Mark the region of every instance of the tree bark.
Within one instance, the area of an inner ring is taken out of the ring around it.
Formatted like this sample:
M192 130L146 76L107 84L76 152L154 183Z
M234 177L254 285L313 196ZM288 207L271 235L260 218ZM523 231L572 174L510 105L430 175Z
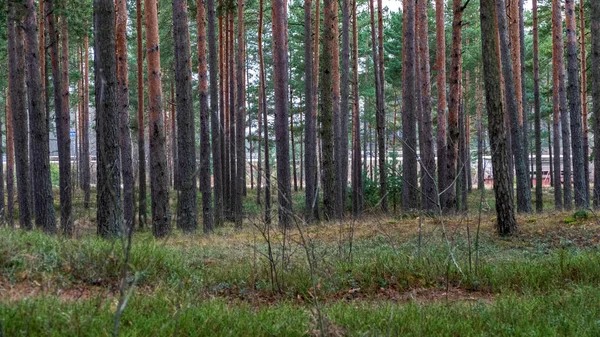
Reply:
M361 160L362 156L361 151L360 126L359 94L358 79L358 73L359 69L358 62L358 31L357 0L352 0L352 26L353 34L352 57L353 74L352 87L352 129L353 143L352 158L352 198L353 214L356 218L362 214L364 206L364 199L362 175L361 164Z
M214 209L214 226L220 226L223 222L223 201L222 158L221 131L219 123L219 105L218 82L218 58L216 42L217 39L215 31L215 0L206 0L206 4L208 15L207 25L208 25L207 33L208 37L208 64L210 71L209 75L210 87L210 112L211 134L213 162L212 163L213 167ZM208 223L205 222L203 229L207 230ZM212 227L208 230L212 231Z
M565 0L566 23L567 47L568 84L567 90L570 114L570 121L572 141L571 140L572 150L573 180L575 206L580 209L586 209L589 205L585 179L584 159L583 148L583 137L581 107L581 94L579 81L580 79L578 55L575 9L574 0Z
M89 39L87 33L84 36L84 47L85 51L84 62L84 96L83 109L82 130L83 128L82 137L82 164L83 162L82 171L82 178L84 194L84 208L88 209L90 205L91 195L91 186L90 182L91 178L90 165L89 134L89 55Z
M158 237L163 237L169 234L170 230L170 217L168 205L169 198L168 193L168 184L166 150L166 144L163 117L161 113L162 109L161 78L157 7L157 0L145 0L145 11L147 61L148 75L149 121L150 161L150 172L152 207L153 234Z
M433 133L431 111L431 85L430 78L429 49L428 38L429 34L428 25L428 0L418 0L419 11L418 26L417 30L418 34L419 62L420 67L419 74L421 85L420 89L421 93L422 119L423 129L419 131L423 134L423 147L421 151L422 181L421 185L422 191L422 206L424 210L433 211L436 209L438 199L437 194L435 176L436 178L436 168L433 139Z
M380 105L376 112L376 121L378 145L378 156L380 195L381 208L384 213L388 213L387 178L386 157L387 159L385 136L386 132L385 127L386 123L385 116L385 95L384 56L383 33L384 35L383 24L383 7L382 0L378 0L378 61L373 62L378 62L378 66L376 69L379 73L379 82L378 93Z
M494 180L494 188L496 200L497 226L499 235L511 235L517 233L517 225L514 213L512 195L508 171L508 149L506 143L506 134L501 92L499 84L500 80L500 74L498 64L498 55L496 37L495 17L496 17L494 0L481 0L480 7L482 46L482 54L486 95L486 103L488 114L488 125L491 149Z
M596 1L589 1L590 9L590 16L591 46L591 56L592 60L591 64L592 94L592 105L594 120L593 119L594 135L594 153L596 154L600 153L600 122L600 2ZM600 167L600 156L596 155L594 157L594 186L593 190L594 198L594 207L597 208L600 206L600 182Z
M49 137L47 131L47 122L43 101L43 91L40 62L39 48L37 12L33 0L24 0L23 3L26 10L24 24L26 44L27 84L29 103L29 114L32 154L33 182L35 186L35 201L36 225L44 230L44 232L53 234L57 232L53 201L49 156ZM72 220L63 220L62 224L65 235L70 236L72 232ZM70 196L70 181L68 192ZM70 219L70 211L67 219Z
M175 54L175 66L177 135L178 173L180 179L177 209L177 225L185 233L193 233L197 227L197 204L195 128L192 88L190 41L188 26L188 13L186 0L174 0L172 4L173 12L173 31Z
M580 33L581 55L580 59L581 65L581 97L582 119L583 145L584 176L585 178L585 189L587 197L588 205L590 200L590 183L589 179L590 175L589 168L589 139L587 97L587 60L586 41L585 22L584 1L580 0L579 14L580 24Z
M11 104L11 100L8 96L5 119L6 129L6 147L7 165L6 172L7 210L7 214L6 214L9 226L12 228L14 227L14 168L15 166L14 149L13 117ZM8 93L10 93L10 75L8 81Z
M437 111L437 164L437 192L439 197L439 201L441 206L445 205L445 193L440 193L446 189L446 169L447 165L446 144L446 111L447 107L446 92L446 56L445 33L445 23L444 0L436 0L436 69L437 73L436 75L438 102Z
M12 114L12 119L14 130L14 142L17 178L17 188L19 211L19 224L21 229L28 230L32 229L30 204L30 189L29 172L28 149L27 116L25 101L25 75L24 56L23 31L18 23L22 22L22 16L17 14L17 3L14 1L9 2L8 25L7 33L8 39L9 75L10 81L10 103Z
M123 229L120 193L119 129L118 125L119 119L117 107L117 89L115 45L115 11L114 2L110 0L94 0L94 34L96 82L96 121L97 143L97 167L98 173L97 196L97 212L98 234L103 237L112 237L121 236Z
M520 54L516 51L519 47L518 28L518 24L516 24L516 34L510 34L507 25L507 14L504 0L498 0L496 3L497 7L498 25L498 32L500 40L500 50L502 63L502 69L505 87L505 101L509 116L510 123L511 143L516 174L517 186L517 211L527 213L531 212L531 196L530 183L526 159L526 150L524 147L522 121L522 93L520 75L520 65L515 65L516 61L520 62ZM513 40L508 40L510 35Z
M138 105L137 109L138 125L138 180L138 219L139 227L142 228L147 224L146 187L146 155L144 129L145 131L144 118L144 89L143 58L142 29L142 0L136 0L136 25L137 57L137 97Z
M536 167L536 212L543 212L543 193L542 184L543 180L542 171L542 163L541 120L540 84L539 75L539 40L538 13L537 0L532 0L533 16L533 66L534 88L534 103L535 125L535 137Z
M287 36L286 32L288 28L287 12L283 0L272 0L273 42L273 78L275 86L275 100L275 121L276 143L278 194L279 210L279 225L283 227L291 227L292 213L291 184L290 178L289 155L289 135L287 126L288 110L288 99L287 95L288 87L288 63Z
M403 90L403 108L402 117L403 139L403 160L402 164L403 168L403 173L402 204L405 211L413 211L417 209L420 194L418 189L417 174L417 158L416 112L416 76L415 61L416 61L415 38L415 3L411 1L407 1L404 34L404 52L405 57L403 61L403 81L404 85Z
M572 206L571 171L571 160L570 123L567 108L567 102L565 82L564 50L562 20L561 8L559 0L552 0L552 7L553 60L553 100L555 119L555 175L555 183L559 183L561 175L560 165L559 132L562 134L563 166L563 201L562 205L566 210L570 210ZM558 126L558 116L560 116L560 130ZM557 203L556 208L560 209L559 205Z
M335 211L335 180L334 137L335 124L334 120L333 109L334 104L333 99L333 72L332 68L333 48L332 43L334 32L334 28L337 24L337 13L335 4L333 0L324 0L323 12L324 16L323 27L323 38L321 68L321 83L318 85L321 90L321 114L320 112L322 152L323 157L322 161L324 217L328 220L334 219Z
M315 88L313 73L312 22L312 0L305 0L304 3L304 49L304 66L305 72L304 76L305 94L305 135L304 139L305 143L305 160L304 160L306 180L305 197L305 218L307 223L311 223L316 218L317 186L317 157L316 150L317 130L316 111L314 103L314 86ZM315 20L318 20L318 16Z
M211 187L210 158L209 114L208 97L208 68L206 54L206 0L197 0L197 16L198 38L198 64L199 86L200 124L200 187L202 198L203 229L204 233L211 233L214 228L213 224ZM214 1L212 5L213 25L214 23ZM214 36L214 26L212 32Z
M120 149L121 171L123 182L123 212L125 229L129 231L133 229L135 224L135 205L133 165L131 137L129 122L129 96L128 73L127 32L127 23L128 17L126 0L116 0L116 37L117 59L117 93L120 134Z

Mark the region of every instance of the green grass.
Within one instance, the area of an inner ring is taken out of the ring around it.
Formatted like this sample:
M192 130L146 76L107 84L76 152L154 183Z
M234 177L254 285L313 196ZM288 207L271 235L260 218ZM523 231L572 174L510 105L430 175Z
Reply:
M341 224L316 225L288 231L283 252L283 234L276 226L271 233L271 247L275 260L277 283L273 283L267 245L259 230L261 223L250 215L244 229L238 232L229 226L218 228L214 234L185 236L176 230L168 239L157 240L147 231L135 233L127 281L135 286L121 321L121 333L126 336L169 335L293 336L314 335L320 330L312 297L318 295L328 335L373 336L387 335L470 336L600 336L600 251L598 247L600 225L594 219L569 213L546 213L519 217L520 234L512 238L499 238L493 230L494 212L483 212L477 249L475 244L478 221L473 212L470 217L445 219L444 224L451 249L442 234L442 227L438 219L424 219L421 240L417 234L419 221L415 218L374 217ZM48 236L38 231L0 230L0 323L4 336L39 335L56 336L111 335L124 261L123 242L102 240L94 235L93 211L78 216L91 222L75 223L80 233L76 239ZM311 269L306 257L307 247L313 264ZM351 255L349 234L354 233ZM451 250L457 267L448 257ZM308 247L302 243L302 235L308 242ZM564 224L568 217L576 221Z

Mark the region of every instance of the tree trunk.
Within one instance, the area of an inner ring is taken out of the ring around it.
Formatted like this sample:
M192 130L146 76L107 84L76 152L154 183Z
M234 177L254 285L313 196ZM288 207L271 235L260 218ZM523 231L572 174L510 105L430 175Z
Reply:
M589 1L590 10L591 51L591 55L592 59L591 66L593 114L594 118L593 122L594 132L594 153L596 154L600 153L600 122L600 2L596 1ZM596 155L594 157L594 187L593 191L594 197L594 207L597 208L600 206L600 156Z
M539 44L538 13L537 0L532 0L533 12L533 65L534 87L534 103L535 125L535 141L536 163L536 212L543 212L543 195L542 184L543 178L542 174L541 123L541 110L540 93L539 70Z
M98 182L97 187L97 212L98 234L104 237L113 237L121 235L123 229L120 193L119 130L118 126L119 119L117 107L117 86L115 46L115 11L114 2L110 0L94 0L94 33L96 84L96 107L97 159Z
M438 198L441 207L445 206L445 193L440 193L445 190L447 185L445 181L446 175L447 160L446 149L446 106L447 102L446 97L446 56L445 33L445 21L444 0L436 0L436 69L437 93L438 97L437 116L438 129L437 130L437 158L438 162L437 167L438 170L437 175L437 192L439 197L435 200L438 202Z
M236 116L237 112L236 103L236 83L237 79L235 65L235 49L234 26L234 17L233 13L229 13L228 18L228 51L226 54L227 58L228 76L228 93L227 97L229 100L228 112L229 124L228 123L229 140L227 144L229 147L229 194L228 192L229 218L231 221L235 221L236 209L236 195L238 179L237 171L236 158L237 151L236 150L237 139L236 134Z
M89 64L88 66L89 58L89 41L87 33L84 36L84 47L85 51L84 62L84 96L83 109L82 130L83 128L82 137L82 169L82 178L84 194L84 208L88 209L90 205L91 195L91 186L90 182L91 178L90 165L89 134Z
M340 94L340 139L339 148L337 152L340 153L338 165L341 184L338 187L338 202L342 207L340 215L343 217L346 208L347 200L349 147L348 144L348 130L350 87L349 76L350 78L350 0L342 0L342 23L341 76L340 81L341 85Z
M200 187L202 198L202 206L203 228L204 233L211 233L214 228L213 224L211 187L210 158L209 114L208 97L208 72L206 42L206 15L205 0L197 0L197 16L198 38L198 66L199 88L200 124ZM214 0L208 0L213 2L211 8L209 4L209 13L211 9L213 17L212 22L214 25ZM217 158L219 148L216 146L217 154L212 158ZM215 56L209 55L211 61ZM211 72L211 76L214 75L216 81L216 75ZM214 36L214 27L212 27L212 32ZM218 142L218 137L213 137L213 141L216 138ZM214 95L215 99L214 101L218 103ZM213 41L213 48L215 46Z
M129 122L129 100L128 71L127 34L127 7L126 0L116 0L116 33L117 67L117 89L118 113L120 132L120 147L121 171L123 182L123 211L125 230L133 230L135 222L135 205L133 165L131 137Z
M419 14L417 30L418 37L419 59L420 68L418 71L421 84L420 90L421 94L422 118L423 129L419 132L423 134L423 148L421 149L422 181L422 206L425 210L434 211L438 202L435 177L436 177L436 167L434 151L432 122L431 111L431 85L430 78L429 49L428 38L429 34L428 25L428 1L424 0L418 0Z
M138 105L137 109L138 125L138 179L138 194L139 210L138 217L139 227L142 228L147 224L146 187L146 168L145 139L144 132L145 128L144 121L144 90L143 59L142 28L142 0L136 0L136 21L137 55L137 97Z
M480 83L476 87L476 93L477 115L477 150L477 176L478 190L481 191L485 189L485 170L483 158L484 156L484 143L483 120L482 116L483 108L483 91Z
M447 210L452 210L456 208L456 189L454 186L458 169L457 161L458 155L459 129L458 120L460 104L460 84L462 56L462 18L464 10L460 0L453 0L452 46L451 59L451 66L449 74L450 88L450 98L448 116L448 131L446 157L447 155L446 177L445 208Z
M580 32L581 54L580 61L581 59L581 96L582 118L583 146L584 175L585 181L585 191L587 196L588 206L590 199L590 183L589 178L590 174L589 169L589 142L587 97L587 60L586 43L585 22L584 1L580 0L579 14L580 22Z
M156 0L145 0L145 6L146 42L147 54L149 113L150 168L150 172L152 207L153 234L158 237L163 237L169 234L170 230L170 223L167 168L166 151L166 144L163 117L161 113L162 109L161 79L159 41L158 27L157 6Z
M12 228L14 227L14 169L15 165L14 160L14 144L13 121L13 117L11 105L11 100L7 95L7 102L5 119L6 129L6 145L7 167L6 172L7 210L7 214L6 214L9 226ZM8 93L10 93L10 75L8 81Z
M352 134L353 138L352 163L352 196L353 214L356 218L361 215L364 207L364 199L361 162L362 155L361 154L360 121L358 75L359 68L358 63L358 31L357 0L352 0L352 16L353 20L352 24L353 34L352 57L353 64L352 97L353 97L352 108L352 126L353 130Z
M486 96L486 103L488 114L488 125L491 149L494 181L494 188L496 200L497 226L499 235L511 235L517 233L517 225L514 213L512 195L508 171L508 148L506 142L506 136L501 90L499 85L500 75L498 64L498 58L495 21L496 16L494 0L481 0L480 6L483 65Z
M332 10L329 23L326 23L327 27L332 30L331 40L327 42L331 44L331 66L332 88L331 94L333 122L334 142L334 153L333 160L335 169L334 203L334 214L337 219L342 219L344 204L341 198L342 191L340 186L344 184L341 174L341 142L342 144L341 131L340 100L340 63L339 36L338 1L332 1L331 8Z
M243 213L242 202L246 181L245 177L246 173L245 165L246 161L245 148L245 106L246 102L245 83L245 34L244 16L245 0L238 0L237 4L238 16L238 34L237 39L238 43L237 58L237 73L238 77L237 82L236 136L236 150L237 178L235 194L235 224L237 228L242 228Z
M560 164L560 143L559 132L562 132L563 168L563 201L562 205L566 210L570 210L572 206L571 169L570 121L568 116L565 83L564 50L561 7L560 9L560 0L552 0L552 23L553 45L553 52L552 56L553 62L553 100L555 120L554 130L555 134L555 184L559 184L561 175ZM558 123L558 116L560 116L560 130ZM560 210L561 206L557 203L556 208Z
M29 114L32 154L33 182L36 187L35 199L36 225L41 228L47 233L56 233L57 229L53 202L52 187L50 175L49 150L49 136L47 132L47 121L43 103L43 91L40 62L39 49L37 13L34 0L23 0L26 9L24 25L26 44L27 84L29 103ZM72 232L72 222L63 220L63 228L65 235L70 236ZM70 196L70 186L68 192Z
M374 69L379 72L378 78L379 82L378 92L376 93L379 97L379 102L380 104L376 112L376 120L378 148L378 157L380 193L380 200L382 211L386 214L388 210L387 193L387 177L386 160L387 156L385 138L385 92L384 88L385 84L384 69L383 20L382 12L383 8L382 0L378 0L378 60L374 60L374 62L378 62L378 66ZM418 188L415 184L414 189ZM372 43L376 43L374 39Z
M259 77L260 75L259 84L259 118L263 118L263 130L258 130L264 132L264 151L265 161L264 165L265 187L265 217L264 219L267 224L271 224L271 179L269 147L267 110L266 91L266 82L264 66L263 49L262 41L263 23L263 0L259 0L259 16L258 39Z
M176 95L177 141L179 188L177 207L177 225L185 233L193 233L197 227L197 203L195 129L192 89L190 42L188 26L188 13L186 0L173 0L173 31L175 54L175 73Z
M305 218L307 223L311 223L316 218L317 186L317 163L316 146L317 130L316 111L314 103L314 93L315 81L313 75L313 55L311 26L312 24L312 0L305 0L304 5L304 32L305 36L304 47L305 77L304 82L305 88L305 135L304 139L305 143L305 160L304 160L306 180L305 197ZM318 17L314 20L318 21Z
M288 110L288 99L287 95L288 87L288 63L287 36L286 32L288 28L287 12L283 0L272 0L273 40L273 77L275 88L275 121L276 143L277 171L279 214L279 225L285 227L291 226L292 212L291 185L290 179L289 154L289 135L287 126Z
M291 141L292 163L292 168L293 184L294 192L298 191L297 169L296 154L296 145L294 133L293 112L293 102L292 90L290 90L290 126L289 124Z
M516 39L514 34L510 34L507 25L507 14L504 0L498 0L496 3L497 7L498 25L498 32L500 40L500 48L505 89L505 101L509 116L510 123L511 143L516 173L517 187L517 208L518 212L531 212L531 193L526 160L526 150L524 147L522 121L522 93L520 75L520 66L513 63L520 63L520 57L517 51L519 47L518 32L518 23L516 26ZM510 45L509 34L512 38L513 46Z
M581 96L579 80L580 80L578 54L575 9L574 0L565 0L565 7L566 16L567 50L568 82L567 90L570 114L570 121L572 141L572 157L575 206L580 209L586 209L589 205L586 186L583 149L583 140L581 108Z
M10 104L12 112L12 119L14 130L14 143L16 164L19 213L19 224L21 229L32 230L30 204L30 193L28 150L27 115L25 103L25 75L24 56L23 31L18 23L22 22L22 15L17 16L16 1L9 2L8 25L8 46L10 89Z

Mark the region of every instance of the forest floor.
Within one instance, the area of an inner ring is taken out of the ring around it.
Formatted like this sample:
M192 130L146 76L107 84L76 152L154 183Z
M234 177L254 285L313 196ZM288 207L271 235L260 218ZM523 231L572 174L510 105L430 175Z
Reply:
M473 192L469 214L443 218L368 215L359 220L308 226L299 223L292 229L264 226L257 213L246 218L244 230L236 230L228 225L217 229L213 235L198 234L186 236L176 230L169 238L157 240L147 230L134 234L129 263L125 263L124 241L104 241L95 236L93 210L79 220L76 238L51 237L37 231L27 232L0 228L0 336L111 336L115 330L115 317L122 312L118 323L120 334L128 336L174 335L287 336L324 335L331 336L396 335L511 336L600 336L600 221L591 213L546 212L519 216L520 233L515 237L501 238L494 231L493 202L487 203L481 213L477 212L478 199ZM123 283L124 266L128 273Z

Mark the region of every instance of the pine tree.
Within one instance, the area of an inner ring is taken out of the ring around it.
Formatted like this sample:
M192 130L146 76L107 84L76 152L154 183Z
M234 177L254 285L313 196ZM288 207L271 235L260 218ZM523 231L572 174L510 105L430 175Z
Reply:
M534 103L535 125L535 141L536 163L536 212L543 212L542 168L541 119L540 85L539 74L539 40L538 13L537 0L532 0L533 16L533 65L534 87Z
M441 206L445 206L445 193L440 193L446 189L445 177L446 178L447 157L446 154L446 123L446 60L444 0L436 0L436 68L437 100L438 104L437 109L437 164L437 186L438 184L437 192L439 196Z
M137 69L137 99L138 105L137 109L138 125L138 173L139 177L138 186L138 222L141 229L147 224L146 191L146 162L145 139L144 132L145 128L144 121L144 90L143 59L142 28L142 0L136 0L136 25Z
M594 132L594 153L600 153L600 141L596 141L600 138L600 2L596 1L590 1L590 16L591 46L591 56L592 60L591 64L592 94L593 103L592 105L594 118L593 122ZM600 181L600 156L594 156L594 181L596 182ZM600 184L594 184L593 195L594 193L594 207L597 208L600 206Z
M120 175L118 113L117 108L117 86L115 46L115 11L114 2L110 0L94 0L94 44L96 105L97 159L98 166L97 193L97 218L98 234L103 237L113 237L122 235L122 213L120 195Z
M486 106L488 113L488 124L492 157L492 163L494 179L494 189L496 200L497 226L499 235L507 235L516 234L517 226L513 208L513 200L508 171L508 148L506 142L506 136L501 90L499 85L500 77L498 54L497 31L495 26L496 16L494 0L481 0L480 5L483 68L486 96Z

